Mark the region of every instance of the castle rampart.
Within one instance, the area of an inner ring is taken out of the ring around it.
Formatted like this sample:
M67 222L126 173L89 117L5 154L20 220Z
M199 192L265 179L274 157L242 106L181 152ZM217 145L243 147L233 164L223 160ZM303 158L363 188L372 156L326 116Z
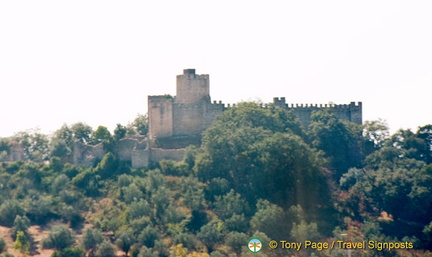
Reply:
M345 104L299 104L287 104L285 97L274 97L273 100L273 104L278 107L286 109L291 110L297 115L302 122L305 127L307 128L311 121L311 116L312 112L317 110L324 109L329 109L334 113L337 118L347 120L358 124L362 124L362 102L354 103L356 102L351 102L349 105Z
M224 110L237 107L236 105L224 104L220 101L211 101L209 87L209 74L197 75L194 69L185 69L182 75L177 76L177 96L164 95L154 96L148 96L148 107L149 129L148 138L122 139L114 151L122 161L130 161L134 168L142 167L164 159L175 160L181 160L185 152L184 148L190 144L201 145L201 133L211 125ZM275 97L272 101L274 106L292 111L301 121L306 129L310 123L312 111L324 109L330 109L338 118L350 121L362 125L362 103L338 104L287 104L285 97ZM80 165L89 165L97 159L101 159L104 153L102 145L88 146L76 145L74 153L74 163ZM261 104L261 108L269 108L272 104Z

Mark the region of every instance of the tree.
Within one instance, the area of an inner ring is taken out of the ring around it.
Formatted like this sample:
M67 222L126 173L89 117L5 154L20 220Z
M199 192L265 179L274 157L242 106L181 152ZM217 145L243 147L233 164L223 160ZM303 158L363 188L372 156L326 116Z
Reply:
M109 144L110 143L112 139L111 134L107 128L108 127L102 126L98 126L98 128L93 132L91 141L92 141L93 144L97 144L102 143L105 145Z
M159 256L159 252L153 250L146 247L147 246L142 246L139 252L138 257L157 257Z
M248 227L248 223L244 214L233 214L231 217L225 220L225 226L226 230L230 231L245 232L247 231Z
M7 161L8 158L7 158L10 153L11 147L11 143L9 139L4 138L0 138L0 162Z
M151 213L151 208L148 202L144 199L138 199L140 200L132 201L128 207L127 211L128 215L128 219L131 220L138 219L142 217L149 216Z
M187 207L193 211L197 211L201 209L204 201L204 192L201 185L199 183L197 179L192 177L188 177L183 180L182 187L182 194L184 198L184 203Z
M118 123L116 126L116 128L114 130L114 138L117 142L118 141L126 136L127 132L127 128L124 126Z
M101 232L97 229L92 228L88 228L85 232L82 241L82 243L86 251L90 251L92 255L94 253L99 245L103 242L103 236Z
M62 158L66 157L72 153L72 148L68 146L65 140L61 139L53 139L50 146L50 155L53 157L58 157Z
M84 249L78 246L74 246L76 247L65 248L65 249L61 251L57 251L51 256L54 257L85 257L86 255L86 253Z
M73 124L71 127L71 129L73 133L73 139L85 144L90 144L91 142L91 135L93 130L92 130L91 126L88 125L82 122L80 122Z
M117 174L117 173L119 169L119 162L117 158L113 153L109 152L107 153L106 153L102 159L98 164L95 170L95 173L99 175L104 179L112 177Z
M0 238L0 254L4 252L6 249L6 243L4 239L2 238Z
M53 141L61 141L65 142L67 147L70 149L72 149L74 140L76 140L74 133L74 130L67 125L65 124L63 124L61 128L54 132Z
M125 256L127 256L130 249L133 244L135 243L136 239L132 231L130 230L128 230L120 234L119 238L115 242L118 248L124 252L125 252Z
M132 123L136 130L140 135L147 135L148 131L148 116L146 115L139 114Z
M299 223L301 224L294 223L290 234L293 239L298 242L303 242L307 240L311 241L315 241L319 239L321 236L318 231L318 227L316 223L308 223L303 220Z
M13 140L19 143L22 147L26 158L33 161L40 162L44 161L49 159L49 148L48 143L49 141L46 135L40 133L38 129L29 130L16 133L13 137Z
M17 233L21 231L22 232L26 235L27 235L27 231L30 225L30 220L25 216L23 216L17 215L14 221L12 229L13 238L16 239L17 235Z
M210 222L202 227L200 231L199 231L197 235L198 239L202 241L208 248L210 253L212 250L214 245L220 241L222 237L218 223L212 222Z
M342 177L340 183L341 187L345 192L344 200L340 202L343 209L351 214L356 219L361 219L370 216L380 216L384 210L391 221L387 226L387 232L394 236L402 237L408 235L417 235L421 234L421 229L431 221L432 213L432 177L420 171L421 167L414 167L423 163L407 158L396 157L401 159L390 166L376 168L352 169Z
M320 154L305 143L301 127L295 115L289 112L285 113L280 110L262 108L252 103L246 103L222 113L214 123L204 132L203 143L205 152L197 156L194 169L200 179L207 182L217 177L226 179L234 190L244 197L249 204L255 205L258 196L286 207L296 204L300 204L309 211L317 213L317 209L327 209L331 207L331 199L326 177L320 166L324 161ZM288 122L280 117L288 118Z
M23 216L24 214L24 210L19 202L15 200L6 200L0 207L0 224L7 226L12 226L17 215Z
M423 140L423 146L420 150L420 155L422 160L426 162L427 164L431 164L432 162L432 125L428 124L430 125L426 125L419 128L416 134L417 137Z
M99 246L96 252L96 256L112 257L116 257L115 250L114 246L106 240L104 240Z
M145 246L150 248L154 247L155 243L155 241L159 239L159 234L156 228L151 225L147 225L138 236L138 241Z
M364 122L363 127L363 136L365 137L368 142L372 143L374 149L379 149L383 147L386 141L389 137L389 128L387 124L384 120L378 119L380 120L366 121Z
M257 203L257 210L255 214L250 221L251 229L255 231L259 231L263 232L272 238L282 238L286 235L285 233L287 226L285 219L285 215L283 209L276 205L269 202L270 201L260 199Z
M232 232L228 233L225 239L225 244L231 247L235 253L240 254L242 248L248 240L248 236L246 234L239 232Z
M47 238L43 241L43 247L47 249L55 249L61 251L66 248L72 246L75 242L75 236L71 230L65 226L63 225L56 225L58 226L53 226L50 233Z
M330 167L334 172L334 177L336 181L352 167L360 167L363 158L361 146L362 137L361 126L343 121L339 120L330 110L321 110L313 112L312 117L312 122L309 127L309 132L313 146L323 151L330 161Z
M244 213L247 209L247 205L244 199L237 193L232 189L231 190L231 191L225 195L223 196L218 196L216 197L216 201L214 202L215 212L220 218L224 220L229 218L233 216L232 215L236 214L240 214Z
M22 253L24 253L28 254L30 249L30 244L24 232L22 231L18 231L16 235L16 239L14 243L14 248L18 250Z

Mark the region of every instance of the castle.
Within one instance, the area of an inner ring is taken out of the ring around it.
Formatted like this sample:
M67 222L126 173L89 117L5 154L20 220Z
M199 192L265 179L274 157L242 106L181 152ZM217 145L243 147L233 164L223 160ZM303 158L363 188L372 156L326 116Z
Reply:
M218 115L231 106L226 106L220 102L211 102L209 91L209 74L197 75L194 69L185 69L182 75L177 75L177 94L175 97L167 96L148 96L149 140L156 139L166 139L163 141L178 141L178 139L199 137L204 130L211 125ZM312 112L323 108L330 109L338 118L348 120L358 124L362 124L362 102L339 105L332 104L318 105L302 105L295 104L288 105L284 97L279 98L275 97L272 103L277 107L292 110L295 115L299 118L305 127L309 125Z
M148 96L148 113L149 129L148 136L136 136L121 139L113 150L120 160L130 162L133 168L144 167L161 160L182 160L185 154L185 147L191 144L200 145L202 132L211 125L218 115L228 108L235 108L235 105L225 105L220 101L211 102L209 90L209 75L205 74L199 75L195 73L195 69L185 69L182 74L177 76L176 96L164 95ZM273 106L290 110L298 117L305 127L309 126L312 112L321 109L329 109L338 117L362 125L362 102L339 105L331 104L319 105L287 104L285 98L273 98ZM106 154L102 144L94 145L86 145L77 141L74 145L73 154L70 159L75 165L84 166L92 166ZM22 160L24 155L21 148L15 145L9 161Z
M201 144L201 133L225 110L236 106L226 105L221 102L211 101L209 90L209 75L205 74L197 75L194 69L185 69L181 75L177 75L176 96L164 95L148 96L148 108L149 130L147 137L136 137L121 139L114 151L121 160L131 162L133 168L144 167L164 159L178 161L183 159L185 152L185 147L191 144L197 145ZM273 104L277 107L292 110L306 128L309 124L312 112L321 109L330 109L338 118L347 120L362 125L362 102L339 105L331 104L319 105L287 104L285 98L273 98ZM90 146L76 143L74 153L74 164L87 166L102 158L105 153L102 145Z

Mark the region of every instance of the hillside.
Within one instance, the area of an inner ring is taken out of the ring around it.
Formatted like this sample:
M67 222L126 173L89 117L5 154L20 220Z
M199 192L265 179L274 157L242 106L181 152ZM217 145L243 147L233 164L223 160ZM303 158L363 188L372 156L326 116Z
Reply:
M362 125L340 120L328 111L314 112L310 125L306 129L291 111L278 108L261 108L255 103L244 103L226 111L204 132L201 147L188 146L184 161L177 162L164 160L144 168L135 169L108 150L116 140L127 136L130 132L120 133L118 129L113 135L102 128L95 131L81 126L88 133L78 134L80 130L63 127L51 138L40 140L42 135L28 134L26 151L29 157L29 161L5 162L0 163L0 236L7 245L7 253L17 256L212 256L344 256L352 243L366 243L361 250L352 250L352 256L431 256L432 240L432 125L425 125L415 132L404 129L390 136L383 121L366 122ZM104 143L108 153L92 167L80 167L69 164L70 142L72 138ZM248 250L248 240L258 238L262 244L262 249L258 254ZM0 151L7 153L11 139L2 139ZM300 251L282 242L303 243ZM277 249L271 249L268 245L272 239L278 243ZM13 142L23 142L23 134L18 134ZM332 247L320 247L337 241L344 242ZM316 247L306 247L306 241L314 242ZM68 129L74 133L62 133Z

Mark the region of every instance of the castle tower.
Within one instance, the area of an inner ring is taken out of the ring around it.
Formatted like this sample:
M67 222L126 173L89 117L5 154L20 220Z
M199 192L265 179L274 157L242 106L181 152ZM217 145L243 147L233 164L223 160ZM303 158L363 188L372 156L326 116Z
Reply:
M177 82L176 103L184 104L188 104L197 103L203 100L210 101L209 88L209 75L205 74L199 75L195 74L195 69L185 69L182 75L177 75Z

